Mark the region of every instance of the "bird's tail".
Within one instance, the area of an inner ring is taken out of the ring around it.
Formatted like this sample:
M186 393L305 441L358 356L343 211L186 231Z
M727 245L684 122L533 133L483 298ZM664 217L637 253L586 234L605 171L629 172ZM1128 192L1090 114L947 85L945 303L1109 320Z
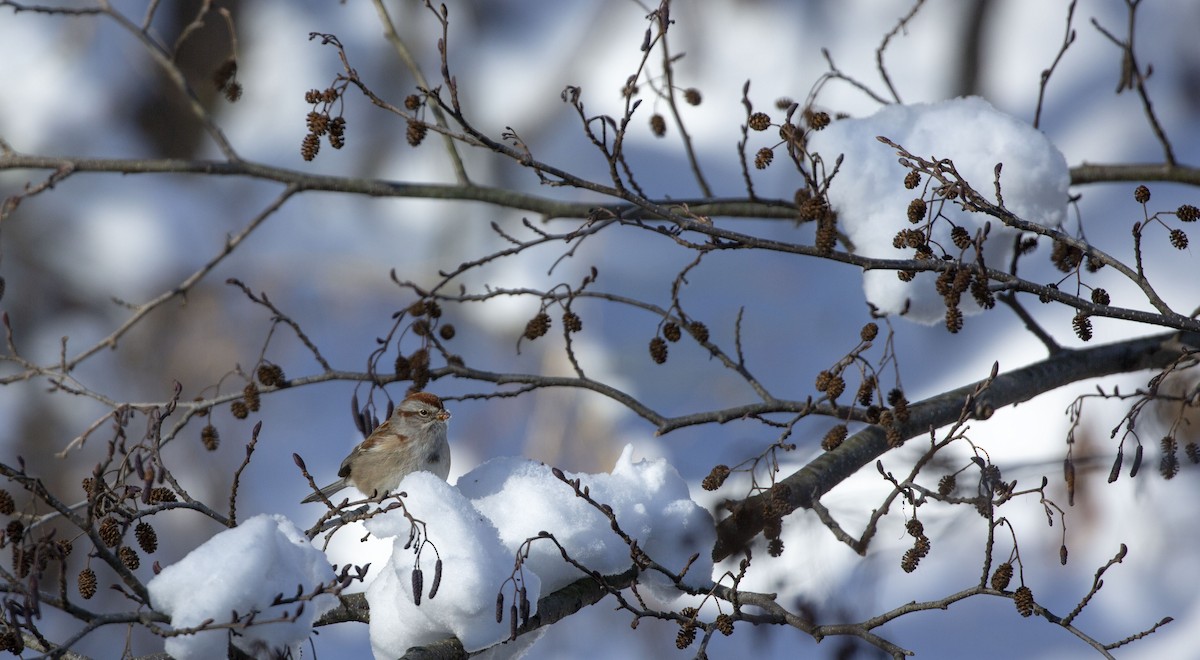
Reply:
M344 478L336 481L326 486L319 489L319 493L315 492L302 499L302 503L309 503L322 501L322 499L330 499L334 494L348 486Z

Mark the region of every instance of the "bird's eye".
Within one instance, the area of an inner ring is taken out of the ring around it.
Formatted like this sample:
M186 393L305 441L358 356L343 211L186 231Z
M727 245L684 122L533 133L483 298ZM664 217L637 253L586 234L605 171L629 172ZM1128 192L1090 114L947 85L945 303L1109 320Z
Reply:
M429 410L425 409L419 410L419 414L423 417L428 417L430 413L429 414Z

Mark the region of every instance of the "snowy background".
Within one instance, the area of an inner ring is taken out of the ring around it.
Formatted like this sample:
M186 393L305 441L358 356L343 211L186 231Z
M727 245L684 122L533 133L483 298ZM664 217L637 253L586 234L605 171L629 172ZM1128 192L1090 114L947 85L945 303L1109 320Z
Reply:
M190 398L238 364L254 364L270 319L223 281L236 276L296 318L334 366L360 371L393 312L408 304L387 275L432 284L438 270L501 247L488 222L519 233L521 214L480 205L311 194L290 201L190 295L77 372L80 379L120 400L164 400L177 378ZM53 362L65 335L76 350L107 334L127 313L109 298L139 302L179 283L279 192L274 184L191 176L86 175L26 203L4 224L0 273L8 282L3 304L27 356ZM1036 501L1015 502L1003 510L1020 530L1026 578L1039 602L1063 614L1090 588L1092 573L1125 543L1131 552L1077 624L1103 640L1119 640L1170 614L1176 623L1120 652L1127 658L1188 657L1200 626L1196 469L1164 484L1153 469L1106 486L1107 459L1087 475L1067 520L1071 562L1058 565L1059 528L1049 529ZM306 171L410 181L452 182L447 158L432 136L416 151L404 142L404 127L351 93L347 99L347 149L301 161L305 89L325 87L340 68L333 50L308 40L309 31L334 32L373 89L398 102L414 85L383 39L373 8L368 3L260 2L242 5L237 18L243 100L222 107L217 119L243 158ZM568 84L581 86L589 112L620 113L620 88L637 63L646 10L633 2L451 3L451 58L466 105L478 127L494 134L512 125L541 159L588 177L605 172L558 93ZM819 49L828 48L839 68L876 86L873 50L910 3L862 1L845 3L731 2L677 5L673 11L678 85L701 89L705 103L682 111L717 196L743 193L734 151L742 120L741 87L748 78L756 106L767 111L781 95L802 100L825 67ZM156 132L153 90L161 84L142 50L109 22L36 16L0 8L0 76L8 97L0 106L0 134L19 152L114 157L155 156L190 137ZM705 507L745 491L735 478L713 495L697 486L715 463L738 463L775 441L774 431L752 423L690 428L657 438L645 422L597 394L547 390L515 399L455 400L481 386L446 380L431 385L454 415L450 428L456 478L495 457L524 457L581 473L610 473L629 444L635 460L664 457ZM746 360L777 395L801 399L868 318L860 274L850 267L762 254L716 254L691 275L684 302L709 325L715 341L732 345L734 319L745 306ZM921 515L934 548L913 575L897 570L908 541L899 508L888 517L865 560L838 542L807 512L790 515L783 529L788 550L775 560L759 549L746 589L781 592L784 604L811 603L826 621L860 619L915 599L936 598L977 581L983 521L965 511ZM271 395L249 423L215 415L224 443L214 455L200 448L198 427L167 453L193 496L223 502L253 420L265 420L257 453L243 480L241 515L278 514L306 529L319 515L289 457L297 451L322 482L358 439L348 413L351 384L328 384ZM981 77L970 90L954 83L966 3L932 0L885 54L893 82L906 103L937 102L969 91L1026 123L1033 118L1040 72L1052 61L1062 37L1067 3L1029 0L993 4L984 27ZM1112 1L1084 3L1075 21L1079 36L1050 83L1041 127L1068 162L1160 162L1161 153L1132 93L1114 97L1120 53L1088 24L1090 17L1123 34L1126 7ZM659 319L613 306L581 304L577 350L591 372L672 415L753 401L753 392L685 341L674 345L667 365L654 365L644 351ZM1008 600L972 599L949 610L902 617L881 632L925 657L1038 658L1095 657L1078 639L1042 621L1021 619ZM897 322L896 344L910 401L981 378L996 359L1005 371L1042 358L1044 350L1010 313L995 309L951 337L940 327ZM599 266L602 290L634 292L665 306L674 274L693 256L645 233L609 232L548 278L551 250L500 263L467 284L548 287ZM1154 65L1150 93L1178 156L1186 163L1200 141L1200 49L1193 35L1200 7L1149 3L1139 9L1139 58ZM0 389L0 450L73 488L95 459L58 462L51 455L105 411L76 397L50 396L36 386ZM1060 475L1069 401L1095 383L1083 383L999 414L971 430L1009 477L1030 485ZM553 340L511 349L536 307L534 300L503 300L446 312L459 331L451 350L487 358L493 369L563 373L567 367ZM628 615L603 602L549 629L528 657L647 656L672 652L676 625L647 621L630 631ZM699 194L673 132L657 141L643 123L628 147L630 163L650 196L690 197ZM1075 187L1089 240L1112 254L1128 255L1129 227L1142 214L1129 185ZM709 656L835 656L841 640L816 643L795 630L741 626L733 636L715 638ZM1162 236L1147 242L1148 273L1167 302L1186 312L1196 307L1193 252L1173 250ZM540 189L534 176L488 154L467 151L468 170L476 182L582 201L580 192ZM170 565L221 530L198 515L156 518L163 543L154 559ZM391 5L394 18L430 77L435 74L436 22L415 2ZM839 486L822 501L851 529L865 520L882 487L873 473ZM364 625L323 628L315 641L318 658L366 657L373 646ZM392 548L347 530L330 549L331 561L384 567ZM266 355L294 378L319 369L300 343L283 332ZM820 97L825 106L863 118L879 106L846 84L830 83ZM1093 406L1085 430L1089 450L1111 456L1108 431L1125 411ZM755 182L760 196L790 198L798 183L779 157ZM791 470L816 453L827 422L799 425ZM782 240L812 240L789 223L735 220L739 229ZM1076 346L1067 309L1036 308L1059 342ZM1154 209L1196 202L1193 190L1153 183ZM1144 329L1099 318L1093 343L1138 335ZM103 658L124 636L109 630L85 639L79 650ZM1137 306L1138 296L1111 273L1098 274L1116 303ZM1043 246L1024 275L1057 280ZM0 188L8 196L32 176L4 171ZM1132 390L1147 375L1106 380ZM141 17L143 3L118 2L130 16ZM212 144L200 138L199 155L220 158ZM141 637L144 653L160 642Z

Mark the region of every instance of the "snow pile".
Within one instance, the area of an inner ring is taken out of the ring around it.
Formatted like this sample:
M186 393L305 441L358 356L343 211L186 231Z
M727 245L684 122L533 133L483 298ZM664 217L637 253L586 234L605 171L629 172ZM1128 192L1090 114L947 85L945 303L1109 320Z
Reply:
M416 543L405 549L412 525L400 509L369 519L365 524L372 535L382 538L394 537L392 554L366 592L371 611L370 638L376 658L398 658L410 647L431 643L452 635L458 637L468 651L484 648L505 639L509 632L508 621L496 622L494 602L503 582L513 574L514 553L501 544L497 529L456 489L430 472L414 472L404 479L398 489L409 494L405 501L408 513L425 524L417 528L430 545ZM526 574L523 582L534 610L542 587L536 575ZM414 597L412 576L418 560L423 577L419 605ZM443 567L440 581L435 585L436 559L440 557Z
M241 616L257 611L256 621L264 621L295 614L300 604L271 605L276 596L294 597L298 588L309 594L317 585L332 581L335 576L324 554L313 546L292 522L281 516L259 515L236 527L219 533L176 563L163 569L148 585L152 607L170 616L173 628L190 628L212 619L218 624L229 621L234 610ZM304 611L295 621L255 624L238 631L231 639L238 648L256 657L287 650L293 655L298 653L300 643L307 639L317 617L337 605L336 596L324 594L304 603ZM165 651L178 660L225 657L230 636L226 628L167 638Z
M857 254L874 258L911 259L913 250L893 248L892 240L899 230L914 226L907 221L907 205L922 193L923 186L907 191L902 182L908 170L899 164L895 150L875 139L883 135L921 158L951 159L960 175L976 190L994 202L994 167L1003 162L1001 185L1005 206L1022 219L1048 226L1059 226L1065 217L1070 173L1064 157L1043 134L1024 122L998 111L980 97L969 97L930 104L890 105L868 118L840 120L810 137L809 147L831 165L840 153L845 155L841 170L829 187L829 202L838 215L838 225L851 241ZM898 314L911 302L906 318L926 324L944 320L945 306L934 286L935 273L921 273L910 283L901 282L894 271L868 271L863 274L866 299L885 313ZM992 226L983 257L992 268L1006 268L1017 232L985 214L966 214L951 203L938 208L957 225L965 227L972 235L990 219ZM933 240L953 251L947 222L936 223ZM966 314L980 311L971 296L963 296L961 309Z
M513 583L505 581L514 576L523 583L533 616L538 599L585 576L564 560L557 546L547 538L524 543L544 531L552 533L573 559L603 574L621 573L633 566L628 545L613 531L607 518L553 475L550 467L523 459L503 458L490 461L460 478L455 488L426 473L412 473L401 484L409 514L424 523L423 531L438 550L436 556L429 547L421 549L420 562L424 582L421 603L414 605L412 576L418 545L404 549L412 525L399 510L372 519L365 524L374 536L395 536L392 557L366 592L371 608L370 638L376 657L399 657L410 647L457 635L469 653L506 640L509 634L509 607L513 602ZM579 478L594 500L611 506L620 525L654 561L673 571L681 571L693 553L701 553L684 580L697 588L710 582L713 565L707 553L716 539L711 515L690 498L686 483L665 460L632 462L632 448L627 445L611 474L566 474L569 479ZM664 600L679 595L659 573L644 573L642 582ZM435 557L441 555L443 571L436 595L429 598ZM496 623L496 596L505 593L504 623ZM529 551L519 571L515 568L519 549Z

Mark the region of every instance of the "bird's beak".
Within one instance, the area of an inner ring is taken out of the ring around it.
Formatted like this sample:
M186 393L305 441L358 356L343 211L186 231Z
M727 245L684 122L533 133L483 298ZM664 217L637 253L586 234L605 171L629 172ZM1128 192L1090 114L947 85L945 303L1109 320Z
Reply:
M441 421L446 421L451 417L451 413L448 411L443 409L436 414L436 418Z

